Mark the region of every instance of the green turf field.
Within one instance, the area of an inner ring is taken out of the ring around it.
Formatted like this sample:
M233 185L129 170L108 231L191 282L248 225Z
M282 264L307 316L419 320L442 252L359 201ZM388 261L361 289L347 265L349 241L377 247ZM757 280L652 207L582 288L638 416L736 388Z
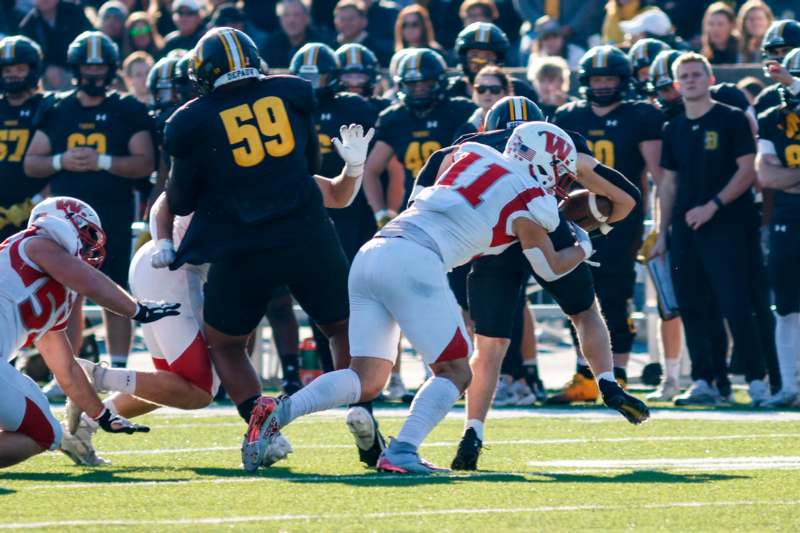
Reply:
M719 414L700 410L688 420L684 411L660 410L649 423L636 428L600 409L575 409L567 411L502 410L488 428L487 445L478 473L423 477L377 474L360 466L341 413L310 417L291 425L285 432L296 450L288 459L253 477L240 470L238 447L244 426L230 410L185 415L174 412L142 418L153 427L151 434L130 436L98 435L97 444L114 465L95 469L76 467L65 457L52 452L0 473L0 528L72 526L86 530L134 529L152 531L236 528L257 531L448 531L459 532L620 530L633 529L676 531L731 530L800 530L800 419L796 412L769 420L736 410ZM448 466L463 425L460 416L452 416L436 429L422 450L425 458ZM395 434L401 422L400 411L380 413L385 434Z

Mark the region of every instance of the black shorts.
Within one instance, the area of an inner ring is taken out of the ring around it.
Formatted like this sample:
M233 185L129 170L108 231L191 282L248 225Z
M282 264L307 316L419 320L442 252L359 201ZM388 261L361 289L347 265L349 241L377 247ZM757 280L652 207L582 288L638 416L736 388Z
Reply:
M313 321L323 326L347 319L349 315L347 284L349 266L331 222L327 220L321 223L314 240L299 242L290 246L256 251L252 253L212 264L205 287L204 317L207 324L225 334L233 336L245 336L255 329L264 315L269 301L283 285L287 285L294 297Z
M447 274L450 287L460 307L464 310L469 310L467 283L467 277L471 268L472 262L470 262L455 268Z
M105 205L100 204L92 206L100 217L102 228L106 235L106 258L100 270L123 288L128 288L128 274L132 256L132 233L131 226L133 222L133 203Z
M771 223L769 238L768 272L777 314L783 316L792 313L800 312L800 276L796 270L800 264L800 223Z

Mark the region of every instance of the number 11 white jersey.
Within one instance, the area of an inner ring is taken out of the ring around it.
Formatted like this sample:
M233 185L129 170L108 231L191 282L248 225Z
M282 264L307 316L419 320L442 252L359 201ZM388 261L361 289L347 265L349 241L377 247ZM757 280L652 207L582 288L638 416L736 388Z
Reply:
M514 171L514 166L490 146L469 142L461 145L455 155L453 164L442 173L435 185L422 190L416 197L412 206L395 220L410 223L420 228L435 241L447 269L451 269L481 255L497 255L517 240L512 231L512 222L519 217L529 218L550 233L560 224L556 198L541 187L535 178Z

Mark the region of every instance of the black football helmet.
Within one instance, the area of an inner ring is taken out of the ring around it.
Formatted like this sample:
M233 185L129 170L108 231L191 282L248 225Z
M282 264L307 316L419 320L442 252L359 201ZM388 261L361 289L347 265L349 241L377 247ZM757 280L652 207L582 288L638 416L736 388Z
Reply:
M7 66L22 64L26 64L30 67L27 76L21 79L8 80L0 75L0 92L7 94L18 94L36 88L41 77L42 71L43 56L40 46L32 40L23 36L11 36L0 39L0 68Z
M445 63L441 56L431 49L420 48L416 49L409 49L402 59L398 69L398 74L396 78L399 88L398 96L401 101L417 114L424 114L430 111L440 101L444 99L448 83ZM422 81L433 81L433 87L425 94L414 91L410 84Z
M179 103L183 104L199 96L199 91L197 85L190 75L190 71L193 63L193 52L189 51L179 59L177 61L174 68L173 78L173 82Z
M201 94L208 94L220 86L246 79L257 78L261 75L260 67L262 62L255 44L247 34L237 29L226 27L219 27L206 32L195 47L192 55L193 59L189 74L196 84Z
M105 94L106 89L115 79L118 67L119 54L117 45L107 36L99 31L85 31L76 37L69 46L67 52L67 64L72 69L74 77L80 90L91 96L100 96ZM106 65L108 69L104 77L82 75L79 67L87 65Z
M153 98L155 108L160 109L167 105L176 103L178 99L174 84L175 66L179 60L175 58L165 57L156 62L149 72L147 82L148 88Z
M774 21L770 26L764 36L762 42L762 55L765 60L769 59L773 60L782 61L786 54L778 53L780 48L795 48L800 47L800 22L788 19Z
M628 57L632 66L634 87L640 96L645 97L649 95L649 87L647 81L639 81L638 77L639 71L647 67L650 67L657 55L663 51L671 50L670 46L662 41L651 38L646 38L638 41L631 47L628 53Z
M510 44L506 35L499 27L494 24L486 22L476 22L469 25L458 34L455 45L455 50L459 57L461 68L471 82L477 73L470 70L467 58L467 51L473 49L493 51L497 57L496 64L501 65L504 63Z
M484 121L484 130L488 131L504 129L511 129L525 122L534 121L545 121L545 117L538 105L528 98L520 96L508 96L500 99L490 108L486 114Z
M791 50L785 57L782 64L793 77L800 77L800 47ZM779 89L781 94L781 98L784 106L787 106L795 109L800 107L800 95L794 95L786 88L782 86Z
M339 61L336 52L330 47L321 43L307 43L296 52L292 58L289 69L291 73L307 80L311 83L318 98L332 97L338 90ZM322 80L322 75L326 75L326 80Z
M363 96L368 97L372 95L377 78L378 70L378 62L374 53L366 47L360 44L354 43L350 43L342 46L335 51L340 67L339 74L352 73L358 73L368 75L368 81L360 87L347 86L342 88L349 91L358 93ZM344 85L339 79L339 83L342 87Z
M674 63L681 54L681 52L674 50L666 50L658 54L650 66L648 86L648 89L651 94L655 94L661 89L671 86L674 81L672 67ZM683 104L680 97L673 101L667 101L660 97L656 96L656 100L658 107L668 113L672 109L676 109Z
M632 72L631 64L626 54L619 49L611 45L600 45L592 48L584 54L579 63L578 75L581 95L588 100L601 106L606 106L622 100L629 86ZM613 89L592 90L590 86L590 78L595 76L615 76L619 78L619 84Z

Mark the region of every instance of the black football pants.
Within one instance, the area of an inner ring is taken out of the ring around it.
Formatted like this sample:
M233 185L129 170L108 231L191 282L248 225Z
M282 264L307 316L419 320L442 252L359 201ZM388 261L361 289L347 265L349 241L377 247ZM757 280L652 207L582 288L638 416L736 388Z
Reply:
M738 361L738 365L748 381L765 378L765 361L775 352L774 339L774 320L768 305L764 269L756 224L747 222L729 223L711 221L695 231L689 228L682 219L673 222L670 248L673 281L684 326L687 345L692 363L692 380L702 379L725 387L728 383L726 362L728 342L723 319L728 323Z

